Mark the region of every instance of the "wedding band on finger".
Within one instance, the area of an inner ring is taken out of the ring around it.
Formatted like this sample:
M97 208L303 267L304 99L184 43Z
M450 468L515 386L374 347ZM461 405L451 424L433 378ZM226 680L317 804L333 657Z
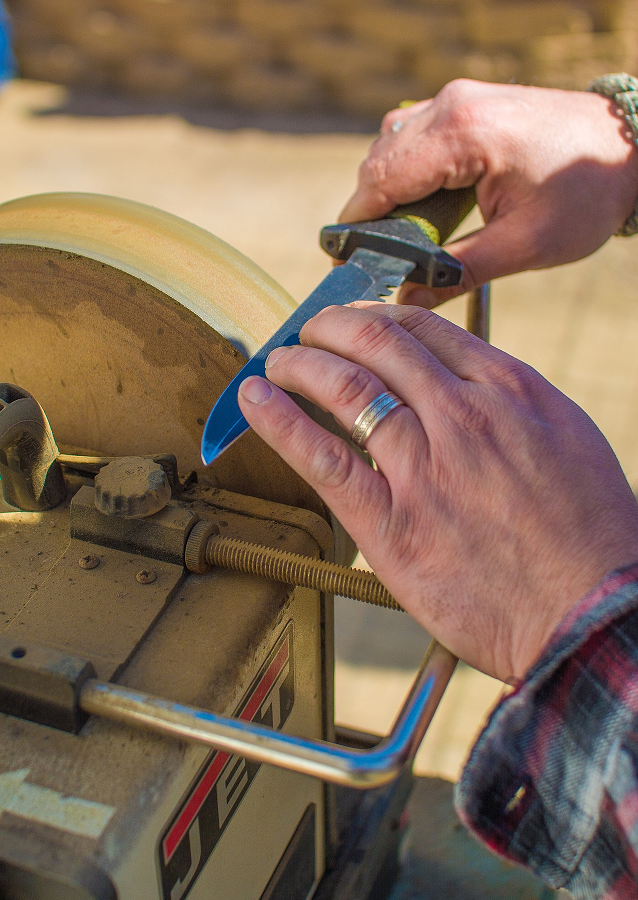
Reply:
M392 410L399 406L405 405L403 401L391 392L382 392L369 404L363 410L356 419L351 432L351 438L360 448L365 448L365 444L376 427Z

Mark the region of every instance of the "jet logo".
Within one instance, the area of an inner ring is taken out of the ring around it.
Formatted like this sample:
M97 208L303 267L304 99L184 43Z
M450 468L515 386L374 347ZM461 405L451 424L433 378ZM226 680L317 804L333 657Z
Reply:
M160 877L163 900L184 900L210 856L260 768L260 764L223 751L213 751L187 793L178 810L162 835L158 847ZM279 730L285 724L294 704L293 628L290 622L261 668L233 717Z

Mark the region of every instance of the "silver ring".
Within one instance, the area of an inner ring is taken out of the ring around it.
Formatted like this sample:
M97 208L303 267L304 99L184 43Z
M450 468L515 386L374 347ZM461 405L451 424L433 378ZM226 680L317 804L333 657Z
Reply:
M403 125L404 124L402 120L398 119L392 124L391 128L392 132L396 133L400 131L402 129Z
M391 392L382 392L371 403L366 406L356 419L351 432L351 438L359 447L364 448L365 444L376 427L394 408L405 404L402 400Z

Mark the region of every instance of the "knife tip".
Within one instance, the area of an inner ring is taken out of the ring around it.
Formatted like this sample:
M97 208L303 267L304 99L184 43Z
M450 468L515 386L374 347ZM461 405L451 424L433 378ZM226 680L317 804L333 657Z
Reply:
M211 464L219 456L221 452L221 448L217 447L213 449L207 448L202 447L201 452L201 458L204 465L207 466Z
M210 465L242 435L249 429L247 422L239 412L230 428L223 424L222 416L216 404L207 421L202 435L200 452L202 460L205 466Z

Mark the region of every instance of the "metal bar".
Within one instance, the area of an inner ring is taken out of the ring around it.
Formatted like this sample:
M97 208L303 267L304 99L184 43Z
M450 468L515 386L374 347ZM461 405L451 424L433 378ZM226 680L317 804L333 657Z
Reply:
M80 691L79 706L86 712L128 724L139 726L174 737L200 743L259 762L271 764L330 782L356 788L371 788L389 783L412 761L454 670L457 659L447 650L434 640L429 647L412 687L389 735L371 750L358 750L322 741L315 741L293 736L239 720L222 717L206 711L165 700L121 686L92 679L87 681Z
M468 295L466 317L466 330L476 336L489 343L490 338L490 301L491 287L489 281L488 283L472 290Z

